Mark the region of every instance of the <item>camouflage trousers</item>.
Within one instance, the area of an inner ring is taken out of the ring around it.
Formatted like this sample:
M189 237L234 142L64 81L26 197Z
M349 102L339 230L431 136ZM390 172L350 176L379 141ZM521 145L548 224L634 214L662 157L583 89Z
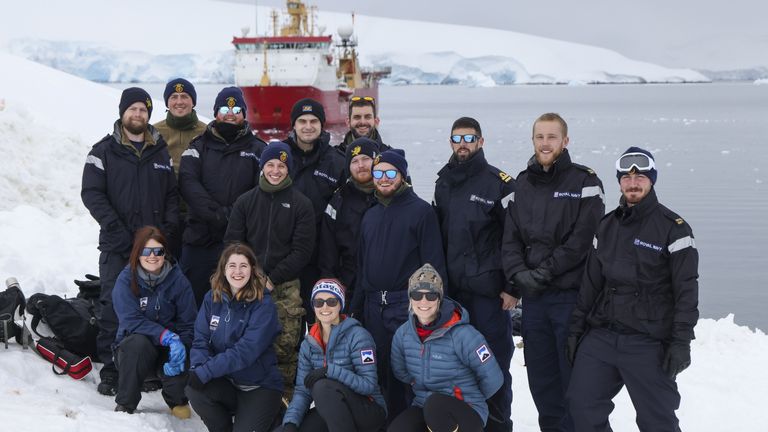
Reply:
M295 381L298 359L297 347L303 332L302 323L302 317L306 312L302 306L302 301L300 295L300 281L296 279L275 286L271 294L273 302L276 304L278 317L282 330L276 339L273 346L277 355L278 366L284 381L284 395L288 400L292 397Z

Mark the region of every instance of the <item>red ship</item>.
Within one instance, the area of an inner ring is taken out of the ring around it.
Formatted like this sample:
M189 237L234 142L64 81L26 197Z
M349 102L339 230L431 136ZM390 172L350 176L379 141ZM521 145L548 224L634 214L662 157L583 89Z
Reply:
M254 130L264 139L283 139L290 129L290 111L295 102L307 97L317 100L324 106L326 115L326 129L340 133L345 127L349 101L352 96L371 96L378 100L378 80L390 74L389 69L375 70L362 70L359 65L352 27L343 27L338 30L340 40L335 43L331 35L323 35L324 28L315 29L315 7L308 8L301 0L287 0L288 21L280 27L278 13L274 10L271 15L273 32L272 36L234 37L232 42L236 48L235 63L235 84L242 89L248 108L247 119Z

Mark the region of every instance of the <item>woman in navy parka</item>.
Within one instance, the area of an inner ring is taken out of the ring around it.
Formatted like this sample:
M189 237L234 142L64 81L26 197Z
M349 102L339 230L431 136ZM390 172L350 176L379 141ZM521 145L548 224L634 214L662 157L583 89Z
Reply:
M205 296L196 320L194 340L190 355L191 367L186 393L193 407L210 431L257 431L268 431L280 408L283 384L272 345L280 329L275 305L264 286L263 277L252 249L241 243L234 243L224 248L211 281L211 290Z

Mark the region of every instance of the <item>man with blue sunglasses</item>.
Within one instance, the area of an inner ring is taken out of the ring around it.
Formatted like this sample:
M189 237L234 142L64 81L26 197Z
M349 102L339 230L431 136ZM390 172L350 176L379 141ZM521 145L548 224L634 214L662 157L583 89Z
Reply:
M488 401L489 413L485 431L511 431L512 378L509 369L514 349L512 342L512 323L508 311L516 306L519 295L515 286L505 280L501 257L501 241L505 222L506 206L514 193L515 183L511 176L488 163L484 155L482 131L478 120L464 116L454 121L449 139L452 154L448 162L438 173L434 205L439 221L448 264L448 286L453 295L468 311L470 323L486 338L503 374L504 384Z

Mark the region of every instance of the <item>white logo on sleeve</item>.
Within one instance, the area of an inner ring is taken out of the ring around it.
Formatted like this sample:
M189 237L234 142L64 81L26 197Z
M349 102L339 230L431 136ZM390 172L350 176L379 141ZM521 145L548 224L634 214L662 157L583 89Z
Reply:
M486 361L492 357L490 350L485 346L487 345L481 345L476 351L476 353L482 363L486 362Z
M365 349L360 351L361 358L362 364L366 365L367 364L375 364L375 359L374 350L372 349Z

